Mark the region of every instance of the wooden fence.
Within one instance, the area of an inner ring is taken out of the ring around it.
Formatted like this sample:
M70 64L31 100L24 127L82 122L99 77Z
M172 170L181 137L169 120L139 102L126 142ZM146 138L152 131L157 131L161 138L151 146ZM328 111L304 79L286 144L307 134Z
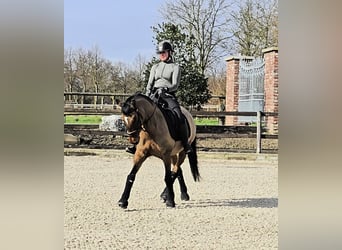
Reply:
M250 126L225 126L225 121L228 116L249 116L256 117L256 130L255 132L250 133L254 129L249 129L249 136L247 137L255 137L257 142L256 153L261 153L261 142L262 138L278 139L278 135L274 134L267 134L267 128L263 127L263 123L262 121L263 117L272 116L278 117L278 113L270 112L236 112L216 111L190 110L190 112L194 118L198 117L213 118L218 118L219 120L220 126L197 126L198 135L213 137L218 134L220 138L225 137L236 138L236 132L232 133L230 128L235 127L235 132L237 127L244 127L255 128ZM65 97L64 113L64 117L71 115L99 115L103 116L110 115L120 115L121 111L118 103L115 102L115 98L125 99L126 97L131 95L125 94L99 93L64 93ZM91 104L80 104L72 102L72 100L67 100L67 95L86 96L92 96L96 95L101 97L110 96L113 100L112 104L103 103L103 97L101 103ZM123 134L123 132L104 131L100 131L97 129L93 129L91 133L89 129L85 130L83 128L82 133L103 134L101 135L110 134ZM65 133L71 133L76 129L65 123L64 129Z
M220 138L225 137L234 138L251 137L256 138L256 153L261 153L261 142L262 138L275 139L279 136L275 135L264 134L265 130L262 126L262 117L267 114L260 112L207 112L195 111L190 113L195 117L215 117L220 119L222 124L224 124L224 120L226 116L232 115L237 116L257 116L256 133L254 133L253 129L249 129L248 135L240 136L236 136L237 127L244 127L255 128L248 126L226 126L222 125L218 126L197 126L197 131L200 136L209 137L213 138L214 137ZM64 116L69 115L109 115L120 114L119 110L74 110L66 109L64 112ZM94 134L102 134L100 135L110 134L115 135L113 134L123 135L125 132L100 131L95 128L89 130L90 132L84 132L88 130L81 130L83 133ZM74 127L67 124L65 124L64 129L65 133L71 133L75 131ZM98 124L94 126L98 128ZM274 114L268 114L271 115L276 115ZM81 129L79 126L78 129ZM246 130L243 131L246 133Z

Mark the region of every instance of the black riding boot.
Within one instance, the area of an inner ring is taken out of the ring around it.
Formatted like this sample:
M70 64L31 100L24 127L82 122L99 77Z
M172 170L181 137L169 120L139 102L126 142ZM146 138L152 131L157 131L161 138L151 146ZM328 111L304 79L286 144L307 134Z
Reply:
M180 137L182 144L184 148L184 152L187 154L192 152L192 148L190 144L188 142L188 135L187 128L185 123L184 123L180 125Z

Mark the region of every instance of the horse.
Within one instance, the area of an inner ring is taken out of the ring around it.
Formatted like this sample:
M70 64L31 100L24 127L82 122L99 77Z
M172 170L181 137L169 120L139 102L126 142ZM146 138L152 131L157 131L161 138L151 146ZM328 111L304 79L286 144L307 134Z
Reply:
M136 93L126 99L121 108L122 118L126 126L128 136L131 143L136 144L136 150L133 159L133 166L127 177L124 190L118 204L122 208L126 209L128 205L128 201L133 184L137 173L143 163L148 157L153 156L160 158L164 162L165 172L164 179L166 186L161 196L167 207L175 207L173 184L177 177L180 185L182 200L189 200L189 197L182 173L181 165L184 161L186 157L181 141L175 139L171 136L167 121L164 116L161 108L149 97L140 93ZM190 113L183 107L180 108L187 121L189 129L189 143L193 151L188 154L188 158L192 175L195 182L200 180L200 175L198 165L196 146L196 127L193 119Z

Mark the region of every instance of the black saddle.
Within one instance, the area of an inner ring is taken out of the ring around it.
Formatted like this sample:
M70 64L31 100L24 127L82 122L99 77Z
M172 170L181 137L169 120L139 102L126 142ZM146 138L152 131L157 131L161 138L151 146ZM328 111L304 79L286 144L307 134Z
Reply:
M172 138L176 141L180 140L180 131L179 133L180 125L179 127L180 122L177 115L174 111L167 107L167 103L161 98L159 98L157 104L159 108L162 112L167 123L170 134ZM183 113L182 116L184 117L186 124L186 128L189 135L190 133L190 127L186 118Z

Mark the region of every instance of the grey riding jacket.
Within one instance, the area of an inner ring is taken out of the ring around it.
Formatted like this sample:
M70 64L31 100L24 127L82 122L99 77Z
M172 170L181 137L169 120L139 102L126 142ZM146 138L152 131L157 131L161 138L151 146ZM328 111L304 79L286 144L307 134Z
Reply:
M148 96L151 92L153 88L168 88L168 92L173 92L177 91L180 81L181 74L180 73L180 69L179 65L174 63L172 60L168 60L170 61L164 62L162 61L158 63L153 65L151 69L149 78L148 83L146 89L146 93Z

